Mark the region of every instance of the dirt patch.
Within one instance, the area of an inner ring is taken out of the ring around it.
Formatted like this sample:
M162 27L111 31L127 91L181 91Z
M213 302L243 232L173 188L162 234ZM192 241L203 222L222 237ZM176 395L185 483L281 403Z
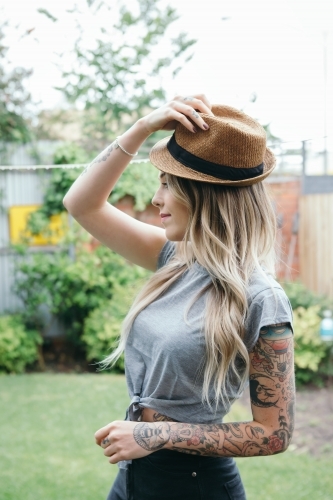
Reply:
M304 453L308 453L314 456L333 456L333 387L320 389L318 388L298 390L296 400L296 414L295 427L292 442L289 449L298 454ZM248 394L245 394L239 401L244 405L248 407L250 406Z
M333 388L322 388L324 389L303 390L297 392L296 409L296 421L293 440L291 446L297 453L308 452L315 456L326 455L328 454L333 455Z

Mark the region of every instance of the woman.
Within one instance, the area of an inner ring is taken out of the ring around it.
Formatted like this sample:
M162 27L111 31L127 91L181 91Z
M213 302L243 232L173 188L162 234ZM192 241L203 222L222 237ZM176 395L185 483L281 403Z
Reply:
M274 157L266 147L265 131L257 122L243 113L226 106L211 106L204 95L177 98L141 119L99 156L73 185L64 199L65 206L81 225L102 242L134 263L156 272L137 297L125 321L119 348L105 361L110 364L125 349L126 375L131 401L125 421L112 422L96 432L95 438L112 464L119 463L120 469L108 500L189 499L245 499L245 493L233 457L269 455L285 451L292 435L294 394L293 355L290 304L282 289L272 277L275 218L262 181L274 168ZM148 225L133 219L107 203L110 192L121 174L146 138L156 130L174 130L174 135L157 143L151 151L151 161L159 170L160 187L151 202L160 210L163 229ZM223 424L222 419L235 399L239 397L249 379L253 421Z

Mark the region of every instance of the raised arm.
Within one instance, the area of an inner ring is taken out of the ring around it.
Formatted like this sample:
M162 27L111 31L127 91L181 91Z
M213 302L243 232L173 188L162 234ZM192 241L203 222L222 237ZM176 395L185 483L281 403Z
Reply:
M250 355L250 392L253 420L248 422L239 422L216 424L197 424L164 422L115 422L97 432L96 440L105 449L104 453L110 457L109 461L113 463L129 458L137 458L163 448L185 453L208 456L244 457L270 455L285 451L291 439L294 425L294 407L295 397L293 351L293 337L290 325L282 324L262 328L258 341Z
M104 244L134 263L151 270L156 270L157 260L160 251L166 240L164 229L140 222L118 210L107 202L109 196L117 181L131 160L131 156L125 153L134 154L150 134L158 130L172 130L178 121L194 133L194 123L205 131L204 121L195 110L196 108L204 113L210 113L210 106L205 97L200 95L185 101L181 96L177 98L139 120L126 132L118 139L119 148L116 142L107 147L84 171L74 183L66 195L63 202L69 212L86 230Z

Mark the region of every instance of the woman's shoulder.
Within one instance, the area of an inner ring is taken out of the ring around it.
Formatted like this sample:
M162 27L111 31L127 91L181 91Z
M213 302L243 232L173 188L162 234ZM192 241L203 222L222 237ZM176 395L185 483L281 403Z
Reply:
M287 297L282 287L276 280L272 275L266 272L264 268L259 269L255 269L252 275L248 284L247 292L248 298L249 303L262 298L264 296L270 296L271 294L275 294L279 296L283 296Z
M258 339L261 328L266 326L284 323L292 324L293 315L291 305L287 296L281 285L270 275L263 270L256 270L251 278L248 289L248 310L245 325L245 343L250 351Z

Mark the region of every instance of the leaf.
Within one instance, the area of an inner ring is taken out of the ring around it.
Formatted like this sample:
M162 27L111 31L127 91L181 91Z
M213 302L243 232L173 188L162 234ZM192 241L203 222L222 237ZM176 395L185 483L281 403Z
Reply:
M50 13L47 9L43 8L38 8L37 11L39 13L46 16L48 18L53 22L57 22L58 20L57 18Z

